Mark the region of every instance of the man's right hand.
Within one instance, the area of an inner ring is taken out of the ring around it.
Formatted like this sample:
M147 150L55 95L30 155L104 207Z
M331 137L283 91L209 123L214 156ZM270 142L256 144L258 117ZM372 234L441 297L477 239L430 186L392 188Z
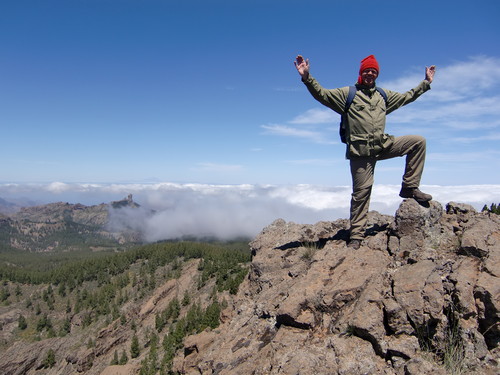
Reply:
M300 55L299 54L294 62L296 68L298 72L301 76L303 80L306 80L309 76L309 59L304 60L302 56Z

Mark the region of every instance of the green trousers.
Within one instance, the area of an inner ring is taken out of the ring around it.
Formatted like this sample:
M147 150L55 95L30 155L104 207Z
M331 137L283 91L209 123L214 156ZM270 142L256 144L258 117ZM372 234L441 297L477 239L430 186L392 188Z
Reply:
M415 135L409 135L407 136L395 137L394 143L390 147L386 149L376 158L354 158L350 160L350 165L353 189L350 210L350 239L363 239L366 225L370 199L374 178L374 170L377 161L406 155L405 171L403 176L402 187L415 188L419 187L422 174L425 162L426 146L426 142L425 138Z

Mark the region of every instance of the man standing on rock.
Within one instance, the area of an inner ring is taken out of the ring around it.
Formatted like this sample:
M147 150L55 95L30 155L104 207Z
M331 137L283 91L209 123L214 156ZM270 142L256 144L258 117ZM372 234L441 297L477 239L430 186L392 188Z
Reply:
M406 155L406 162L400 194L402 198L413 198L420 203L428 202L432 199L431 195L420 192L419 187L424 166L426 150L426 139L417 135L409 135L396 137L385 133L385 119L386 115L403 106L412 102L429 89L435 73L435 66L426 67L424 80L415 88L402 94L397 92L377 88L375 83L380 71L378 62L372 54L361 61L358 80L355 86L355 95L350 106L346 109L350 88L324 89L310 74L309 60L299 55L294 63L305 85L314 98L337 113L344 115L346 152L346 158L350 160L350 165L353 189L350 210L350 237L348 246L358 250L364 237L370 198L374 177L374 169L377 161Z

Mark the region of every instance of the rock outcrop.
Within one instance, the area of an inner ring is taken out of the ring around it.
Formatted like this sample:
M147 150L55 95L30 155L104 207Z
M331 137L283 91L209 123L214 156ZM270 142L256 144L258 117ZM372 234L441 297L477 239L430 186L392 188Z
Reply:
M230 307L224 311L224 323L215 331L206 331L186 339L184 351L177 354L173 370L183 374L354 374L396 374L401 375L461 373L499 374L500 304L500 217L494 214L478 213L469 205L450 203L444 208L433 200L426 208L410 199L403 202L393 217L370 212L367 236L359 250L354 251L346 246L348 221L344 220L303 225L277 220L263 230L251 244L253 255L250 273Z

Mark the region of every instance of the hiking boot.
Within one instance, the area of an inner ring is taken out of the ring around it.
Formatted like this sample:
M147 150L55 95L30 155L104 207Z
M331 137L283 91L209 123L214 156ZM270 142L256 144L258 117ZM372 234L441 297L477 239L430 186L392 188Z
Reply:
M354 250L358 250L360 248L361 244L361 240L357 239L352 239L354 240L350 240L347 246L350 248L352 248Z
M417 188L402 188L399 194L400 197L405 198L412 198L416 200L418 202L427 202L431 200L432 200L432 196L428 194L426 194L422 192Z

